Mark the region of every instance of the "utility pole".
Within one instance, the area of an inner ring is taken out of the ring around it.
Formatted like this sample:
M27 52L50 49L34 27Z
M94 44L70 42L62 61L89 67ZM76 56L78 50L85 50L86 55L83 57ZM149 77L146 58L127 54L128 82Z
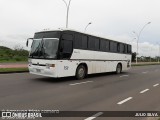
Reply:
M138 49L139 45L138 47L139 43L140 36L142 32L147 25L151 24L151 22L149 22L143 26L138 35L135 31L132 32L136 35L137 39L137 47L136 60L136 65L137 63L138 55L138 51L139 47Z

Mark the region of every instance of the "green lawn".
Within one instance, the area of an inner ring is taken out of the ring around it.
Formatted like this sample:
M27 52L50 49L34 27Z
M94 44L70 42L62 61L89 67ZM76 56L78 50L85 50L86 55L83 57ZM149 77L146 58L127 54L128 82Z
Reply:
M27 62L28 61L28 57L26 56L16 56L12 57L6 56L1 57L0 55L0 63L9 63L22 62Z
M6 60L8 61L2 60L4 61L0 61L0 63L27 63L28 61L29 60L22 61L10 60Z
M0 73L14 72L27 72L28 70L28 68L0 68Z
M141 66L154 65L160 65L160 63L145 63L147 64L143 63L145 64L132 64L132 66Z

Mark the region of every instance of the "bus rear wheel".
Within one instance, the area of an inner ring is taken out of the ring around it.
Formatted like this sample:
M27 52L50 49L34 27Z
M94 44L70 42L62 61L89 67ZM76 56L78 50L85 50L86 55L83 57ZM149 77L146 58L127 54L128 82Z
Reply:
M116 73L119 74L122 72L122 68L121 64L118 64L116 69Z
M82 65L78 66L78 67L76 71L76 78L79 79L77 80L84 79L86 75L86 70L85 66Z

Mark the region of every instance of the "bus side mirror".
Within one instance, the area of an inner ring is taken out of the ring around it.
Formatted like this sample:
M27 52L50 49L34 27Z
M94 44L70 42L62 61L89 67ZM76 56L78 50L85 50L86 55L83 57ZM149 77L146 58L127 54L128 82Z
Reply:
M29 41L30 39L33 40L33 38L28 38L26 43L26 47L28 47Z
M27 38L26 47L28 47L29 40Z

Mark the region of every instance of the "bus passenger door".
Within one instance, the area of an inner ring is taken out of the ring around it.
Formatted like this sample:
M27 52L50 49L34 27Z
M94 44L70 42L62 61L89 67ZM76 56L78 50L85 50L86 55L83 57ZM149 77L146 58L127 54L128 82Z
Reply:
M70 59L71 56L73 51L73 36L70 34L64 34L63 33L61 42L60 45L61 43L60 48L60 58L63 59Z
M63 59L70 59L73 49L73 45L72 41L67 40L63 40L61 44L61 51L60 52L62 60Z
M71 39L72 37L71 35L71 38L69 34L63 34L60 44L60 60L58 74L59 72L59 77L71 76L75 75L75 72L73 72L74 68L73 70L73 64L74 63L70 62L70 58L72 54L73 50L73 40Z

